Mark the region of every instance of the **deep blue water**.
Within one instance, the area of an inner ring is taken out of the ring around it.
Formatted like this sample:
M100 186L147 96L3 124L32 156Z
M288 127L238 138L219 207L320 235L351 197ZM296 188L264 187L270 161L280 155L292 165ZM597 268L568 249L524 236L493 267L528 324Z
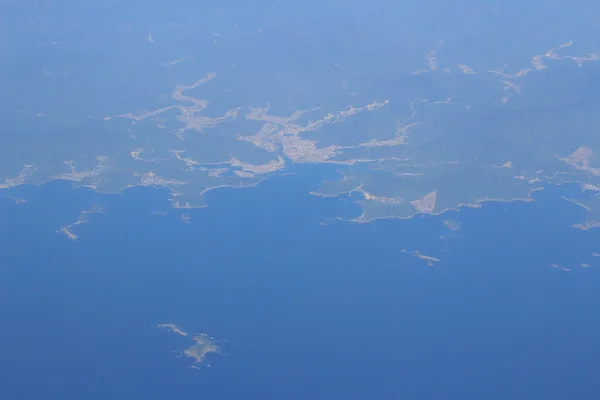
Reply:
M0 392L2 399L423 399L598 399L600 344L600 276L595 268L577 268L581 262L593 263L592 252L600 251L599 232L581 232L568 226L584 217L581 210L559 198L568 188L545 190L534 203L497 203L444 216L356 224L337 221L320 224L333 216L353 217L359 210L349 202L308 196L312 183L295 176L273 179L251 190L217 190L207 199L211 207L190 211L191 224L182 223L179 211L171 209L162 190L133 189L120 196L105 196L59 183L21 189L15 193L29 200L20 206L8 199L0 199L0 255ZM191 332L205 332L221 342L223 354L209 356L200 370L187 368L192 362L176 356L192 342L150 325L172 322ZM75 221L80 211L96 204L104 205L106 213L91 216L91 222L73 229L81 237L76 243L55 232L62 226ZM401 252L402 248L441 258L434 267ZM448 216L462 223L462 231L453 234L441 222ZM570 273L548 267L552 262L573 268ZM152 211L165 211L167 215L151 215Z

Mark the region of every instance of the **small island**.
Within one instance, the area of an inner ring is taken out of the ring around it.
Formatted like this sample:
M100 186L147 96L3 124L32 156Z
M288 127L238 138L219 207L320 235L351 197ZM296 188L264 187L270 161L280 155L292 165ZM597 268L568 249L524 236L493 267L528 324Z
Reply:
M219 353L221 348L206 334L196 334L193 339L195 343L183 351L182 356L193 359L195 364L201 363L209 353ZM174 324L159 324L155 326L161 329L165 329L184 337L191 336L186 332Z
M191 346L184 350L184 356L194 359L195 363L200 363L204 359L207 354L212 353L219 353L219 347L205 334L199 334L194 337L195 344Z

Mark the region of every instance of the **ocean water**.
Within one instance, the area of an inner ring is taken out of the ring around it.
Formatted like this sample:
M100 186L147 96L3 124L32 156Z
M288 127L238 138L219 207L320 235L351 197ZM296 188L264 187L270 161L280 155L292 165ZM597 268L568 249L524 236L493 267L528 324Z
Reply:
M568 226L583 218L582 210L560 198L573 189L565 187L543 190L532 203L495 203L442 216L357 224L333 219L355 217L359 211L351 202L307 195L315 183L295 175L272 179L254 189L215 191L208 196L209 208L188 211L191 224L181 220L181 211L170 208L164 191L145 188L128 190L122 195L102 195L60 183L20 188L8 194L28 199L21 205L8 198L0 198L0 255L0 397L4 399L418 399L598 399L600 346L600 277L597 268L581 268L580 263L594 264L592 253L600 251L599 232L582 232ZM221 354L209 354L196 369L192 360L179 356L192 340L152 326L170 322L191 333L206 333L221 345ZM77 220L80 211L100 204L106 212L89 216L90 222L73 227L77 242L57 233L58 228ZM402 249L440 258L432 267ZM461 230L453 233L441 222L448 217L460 223ZM572 271L550 268L556 263Z

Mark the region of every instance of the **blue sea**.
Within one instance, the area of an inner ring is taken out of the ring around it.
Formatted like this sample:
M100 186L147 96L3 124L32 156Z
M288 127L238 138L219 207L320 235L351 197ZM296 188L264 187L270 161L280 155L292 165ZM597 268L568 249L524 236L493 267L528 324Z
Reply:
M0 255L0 399L278 399L576 399L600 399L600 276L597 268L581 268L580 263L594 264L593 252L600 252L599 231L583 232L569 226L584 218L583 210L560 197L576 189L567 187L545 189L530 203L488 203L482 208L408 220L383 220L365 224L345 222L361 213L357 206L344 199L327 199L309 195L315 183L304 174L273 178L253 189L215 190L208 195L208 208L183 211L170 208L165 191L146 188L129 189L123 195L104 195L58 182L4 192L28 200L20 205L8 198L0 198ZM180 354L192 340L153 326L170 322L191 333L206 333L221 346L221 354L209 354L199 366ZM105 213L89 215L89 222L72 228L80 238L75 242L56 231L78 219L80 211L101 205ZM401 250L440 258L433 266ZM444 218L458 221L462 228L454 233L443 224ZM182 212L189 214L190 223L181 220ZM570 269L551 268L551 263Z

